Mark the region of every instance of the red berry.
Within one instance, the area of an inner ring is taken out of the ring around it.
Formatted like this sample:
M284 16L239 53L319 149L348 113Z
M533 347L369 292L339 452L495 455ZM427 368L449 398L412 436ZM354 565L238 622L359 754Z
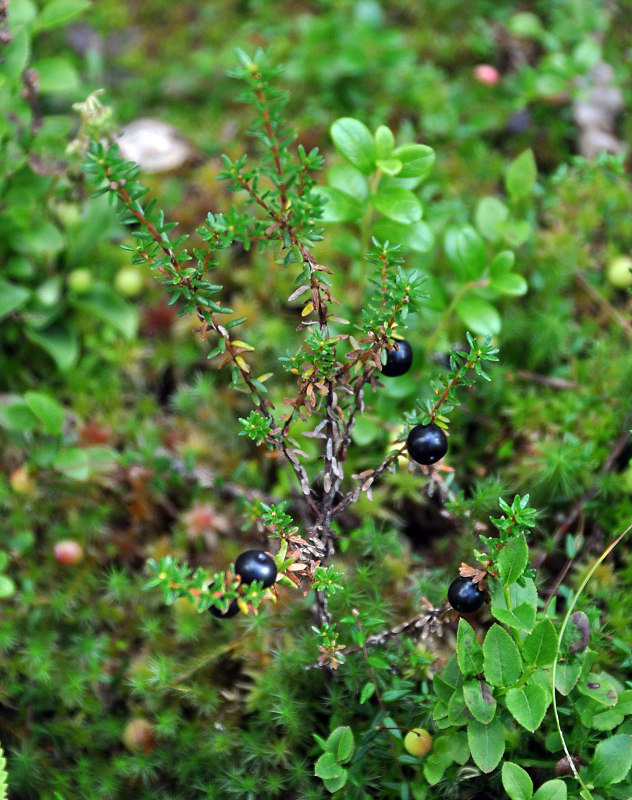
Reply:
M153 728L149 721L144 718L137 718L130 721L126 726L123 733L123 741L125 745L130 751L135 752L141 751L147 753L154 749L155 743L155 736Z
M73 566L81 562L84 557L84 551L81 545L76 540L60 540L54 546L53 551L55 559L61 564L65 566Z
M410 457L419 464L426 465L431 465L443 458L448 450L448 441L445 432L438 426L434 422L427 425L416 425L410 432L407 439L407 447Z
M479 64L474 69L474 76L477 81L488 86L495 86L500 80L500 74L496 68L488 64Z

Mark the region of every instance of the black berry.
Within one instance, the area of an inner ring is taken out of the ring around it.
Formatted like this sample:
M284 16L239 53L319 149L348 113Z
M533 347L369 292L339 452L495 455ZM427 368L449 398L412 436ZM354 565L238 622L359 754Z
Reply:
M247 585L255 581L262 581L264 587L269 587L275 582L277 575L277 569L274 560L267 553L257 550L249 550L240 554L235 561L235 573L241 577L242 584Z
M395 377L403 375L409 370L412 363L413 353L410 343L406 340L395 340L393 349L387 351L386 362L382 368L382 374L389 377Z
M484 602L485 596L485 591L479 591L477 586L470 578L458 577L450 585L448 589L448 600L451 606L459 613L471 613L478 610Z
M426 425L417 425L410 431L407 441L407 447L410 457L419 464L426 465L433 464L445 456L448 449L448 441L446 435L443 430L433 423Z
M226 612L222 613L217 607L213 606L209 606L209 612L216 617L223 619L232 617L239 613L240 609L236 599L232 599L230 603L228 608Z

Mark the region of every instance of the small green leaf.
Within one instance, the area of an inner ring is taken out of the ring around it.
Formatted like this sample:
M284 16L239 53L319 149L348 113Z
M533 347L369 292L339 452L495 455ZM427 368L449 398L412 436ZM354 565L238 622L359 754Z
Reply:
M2 414L0 418L4 426L12 430L23 432L35 430L39 424L38 420L23 400L20 398L8 404L2 410Z
M371 197L371 201L375 208L385 216L394 221L406 224L419 222L422 217L422 206L420 201L412 191L404 188L395 187L381 190Z
M360 698L360 704L363 704L368 701L375 691L375 685L370 682L366 682L361 691Z
M327 171L327 180L329 186L339 190L352 197L360 204L364 204L368 198L369 194L369 184L367 178L361 172L351 165L346 164L334 166Z
M502 237L507 243L513 247L519 247L527 241L531 232L531 225L525 220L508 219L499 226L499 231Z
M477 232L470 226L465 226L456 234L455 241L455 252L454 257L459 262L464 273L469 280L478 280L482 276L487 264L487 250L484 242Z
M431 147L424 145L412 143L408 143L400 146L393 151L391 155L403 163L402 169L398 176L400 178L412 178L423 179L427 177L431 171L435 160L435 155L434 151Z
M531 800L533 793L533 783L527 772L520 766L512 762L504 762L502 769L502 782L505 790L509 796L510 800Z
M324 783L325 787L330 793L334 793L343 787L346 783L348 774L347 770L343 770L342 774L335 778L324 779Z
M432 786L436 785L442 778L448 766L452 763L452 759L446 754L442 754L433 753L425 760L423 769L424 775L428 783Z
M492 605L492 614L497 620L503 624L517 629L523 631L530 632L535 624L536 612L535 607L527 603L523 603L510 610Z
M494 718L497 704L490 691L489 687L484 681L473 680L465 683L463 687L464 700L467 707L475 719L482 723L487 724Z
M475 632L470 624L464 619L460 617L457 634L457 657L460 670L464 676L476 675L482 672L483 668L483 650L476 638Z
M475 214L475 219L476 225L482 236L491 242L495 242L499 240L500 236L498 228L500 224L508 217L509 211L505 204L493 196L488 196L482 198L479 202Z
M508 709L521 726L532 732L538 728L544 717L550 701L544 689L538 685L528 684L522 687L510 689L505 698Z
M432 752L426 759L424 763L424 776L430 785L434 785L440 781L447 767L454 762L462 765L466 763L470 756L469 747L465 733L456 732L440 736L435 739Z
M43 331L36 331L26 327L25 332L26 337L47 352L53 359L61 372L65 372L75 365L79 356L79 344L76 331L62 320L58 320Z
M532 38L537 39L545 32L542 23L537 15L529 12L522 12L513 15L508 21L508 29L514 36L524 38Z
M573 659L565 662L559 661L556 666L555 683L557 691L566 696L570 693L578 681L582 668L581 662L577 659Z
M528 548L525 537L523 533L520 533L505 542L498 556L497 561L498 571L501 579L505 585L510 585L519 579L522 575L528 563Z
M337 726L329 735L325 743L325 750L337 756L339 745L349 727L350 726Z
M66 94L75 90L80 84L80 78L79 74L75 68L67 59L58 57L41 59L34 63L34 67L37 71L40 77L40 89L43 94L59 93Z
M384 125L380 125L375 132L376 156L380 159L385 159L390 157L394 148L395 142L394 136L390 128Z
M390 670L391 666L385 659L378 655L375 654L368 657L368 663L373 667L377 669Z
M337 763L333 754L329 752L324 752L316 762L314 770L316 776L324 780L327 779L331 779L340 778L345 771L343 767Z
M602 47L599 42L591 38L587 38L579 42L574 48L572 52L572 59L578 70L583 74L588 73L597 63L602 57Z
M61 434L65 415L64 409L51 397L41 392L28 392L23 396L28 406L34 414L42 423L46 433L57 436Z
M95 316L109 324L118 331L127 339L132 339L136 335L138 327L138 314L134 306L124 300L108 286L102 285L74 298L73 305Z
M616 707L617 711L625 715L632 714L632 688L619 693Z
M501 318L496 308L487 301L481 298L476 296L470 292L459 299L455 307L456 312L466 328L479 335L496 335L500 332L502 324Z
M567 788L565 783L559 779L554 779L542 784L533 796L533 800L567 800Z
M31 53L31 37L25 25L20 27L16 21L14 8L12 6L11 11L11 23L15 30L12 41L3 46L2 78L9 84L17 80L28 64Z
M506 273L495 278L491 279L490 286L493 289L503 294L511 296L520 296L526 294L528 287L526 280L521 276L515 273Z
M349 117L344 117L335 121L330 128L331 137L337 150L343 157L364 174L371 174L375 168L376 150L375 141L366 125L359 120Z
M512 271L515 261L515 256L513 252L508 250L504 250L497 254L491 261L489 269L489 273L492 280L493 280Z
M451 698L454 691L454 687L447 683L439 674L435 674L433 678L433 688L438 699L442 701L447 705Z
M112 471L117 466L119 459L118 452L106 446L93 446L85 448L72 448L57 456L53 464L59 471L64 472L70 477L76 477L70 474L70 470L76 464L78 471L83 473L84 465L86 469L85 476L77 477L78 480L85 480L94 476ZM68 460L64 462L65 454L69 456Z
M607 674L603 673L591 673L585 677L582 677L577 684L577 690L582 694L605 706L616 706L618 695L615 687Z
M0 279L0 320L17 310L26 304L31 295L30 291L20 286L15 285Z
M517 646L511 637L501 626L494 624L487 633L483 644L484 662L484 672L486 680L494 686L509 686L519 679L522 673L522 659Z
M388 159L380 159L376 160L376 166L385 173L390 176L397 176L401 172L402 166L402 162L394 158L390 158Z
M554 661L557 655L557 636L553 625L550 619L547 618L540 621L526 638L523 644L523 655L527 663L535 665L539 667L545 667L551 665Z
M91 6L89 0L51 0L42 10L37 18L35 27L37 31L49 30L66 24L80 15Z
M312 191L328 201L323 205L322 221L331 223L342 222L349 222L362 218L364 211L364 207L356 198L338 189L331 186L316 186Z
M463 765L470 759L470 751L466 733L464 732L453 732L448 734L440 736L435 740L434 747L435 751L449 754L451 759L458 764Z
M9 577L4 575L0 575L0 599L8 598L14 595L16 591L16 586L13 580Z
M632 735L620 734L611 737L599 743L596 748L594 757L588 768L589 780L596 786L602 787L624 780L632 766Z
M340 763L344 763L350 760L355 748L353 732L349 726L343 726L343 732L338 742L336 756L336 760Z
M487 725L475 720L468 722L467 730L468 742L473 760L482 772L488 773L495 769L502 758L505 748L504 728L499 719L495 718L492 722Z
M38 257L52 255L62 250L65 244L64 237L57 227L51 222L45 220L41 220L32 225L26 230L16 231L15 235L11 237L11 242L19 252L27 255L32 255Z
M605 711L592 715L589 728L590 727L600 731L609 731L620 725L624 720L624 715L620 713L615 709L610 708Z
M462 687L455 690L448 704L448 717L452 725L460 725L465 723L468 718Z
M532 193L537 177L537 169L534 156L532 151L529 148L519 155L511 164L506 174L505 183L508 192L513 200L518 200L526 198Z

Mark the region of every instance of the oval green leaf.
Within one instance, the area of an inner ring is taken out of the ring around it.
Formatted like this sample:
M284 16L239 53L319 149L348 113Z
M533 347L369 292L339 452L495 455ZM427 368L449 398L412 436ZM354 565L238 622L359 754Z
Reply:
M542 784L533 796L533 800L567 800L567 786L561 779L554 779Z
M623 781L632 767L632 736L623 734L619 734L599 743L596 748L593 760L589 766L589 780L596 786L605 786Z
M398 177L405 178L413 178L424 179L431 172L435 159L435 155L434 151L431 147L424 145L412 143L408 143L397 148L393 151L392 156L400 160L403 165L402 169Z
M455 309L459 317L467 328L476 334L483 335L495 335L499 333L501 329L501 318L497 310L489 302L470 293L462 297L457 303Z
M29 328L25 328L25 334L29 340L38 345L52 357L60 371L64 372L73 367L79 358L79 344L77 335L75 330L59 319L43 331L36 331Z
M376 166L385 173L390 176L397 176L401 171L402 167L402 163L400 160L393 158L387 159L378 159L376 162Z
M511 762L504 762L502 769L502 780L503 786L508 795L511 800L531 800L533 793L533 783L528 773L520 766Z
M48 434L57 436L61 434L65 415L64 409L51 397L41 392L27 392L24 396L25 401L32 412L41 422L45 432Z
M326 202L323 207L323 211L321 220L325 222L333 223L354 221L361 218L364 212L363 205L353 197L345 192L331 186L318 186L313 189L313 192L325 198Z
M509 634L501 626L494 624L489 630L483 643L484 665L484 672L486 680L494 686L511 686L522 675L522 659L517 646Z
M475 633L471 625L464 619L460 617L457 633L457 658L460 670L464 676L476 675L483 671L483 651L482 647L477 640Z
M520 296L526 294L528 287L526 280L521 276L515 273L505 273L491 280L490 284L491 288L503 294L513 296Z
M488 196L482 198L479 202L475 214L475 219L476 225L482 236L491 242L496 242L500 238L499 225L507 219L509 212L507 206L494 196Z
M328 185L349 195L358 202L362 204L368 199L369 193L369 185L366 177L358 170L354 167L348 164L331 167L327 172Z
M528 548L524 534L521 533L505 542L497 558L497 564L500 577L504 584L508 586L518 580L524 572L528 562Z
M376 151L375 141L366 125L359 120L349 117L344 117L335 121L330 128L330 134L336 148L343 157L363 173L368 175L375 169Z
M519 155L511 164L506 174L505 183L508 192L513 200L519 200L527 197L532 193L537 177L537 169L533 151L529 149Z
M384 125L380 125L377 129L375 133L376 156L380 159L385 159L390 157L393 151L395 142L394 136L390 128Z
M557 655L557 636L551 620L547 618L540 621L535 627L531 634L524 640L523 649L523 655L527 663L542 667L550 666L554 661Z
M487 725L475 720L469 722L467 728L468 743L473 760L482 772L488 773L495 769L501 760L505 748L504 727L498 718Z
M512 688L507 692L506 699L507 708L521 726L532 732L538 728L543 719L549 704L549 699L543 688L536 684L528 684L519 688Z
M375 208L385 216L394 221L406 224L419 222L422 217L422 206L420 201L414 193L407 189L401 188L384 189L372 196L371 201Z
M31 295L30 291L20 286L12 284L4 280L0 280L0 320L25 305Z

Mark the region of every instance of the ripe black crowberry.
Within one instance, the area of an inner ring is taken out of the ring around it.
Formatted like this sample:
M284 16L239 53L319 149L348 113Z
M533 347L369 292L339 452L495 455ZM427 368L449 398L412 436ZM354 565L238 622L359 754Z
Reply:
M240 610L239 606L236 599L232 599L230 603L226 612L222 613L217 607L213 606L209 606L209 612L216 617L223 619L230 618L236 615Z
M255 581L262 581L264 588L270 586L275 582L277 575L277 569L273 558L263 551L255 550L247 550L240 554L235 561L235 573L240 576L242 584L247 585Z
M387 351L386 362L382 368L382 375L390 377L395 377L403 375L409 370L412 363L413 353L410 343L406 340L395 340L393 349Z
M459 613L471 613L478 610L484 602L485 596L485 592L478 589L477 584L473 583L470 578L458 577L450 584L448 591L448 600L451 606Z
M407 446L408 452L411 458L418 463L424 465L429 465L433 464L445 456L448 449L448 441L445 432L433 422L427 425L416 425L410 432L407 439Z

